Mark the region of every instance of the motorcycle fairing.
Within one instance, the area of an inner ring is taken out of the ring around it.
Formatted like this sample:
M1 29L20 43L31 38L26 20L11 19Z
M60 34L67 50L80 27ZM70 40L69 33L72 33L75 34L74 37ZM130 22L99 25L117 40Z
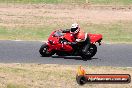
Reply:
M68 52L72 52L73 50L73 49L70 45L62 44L60 42L60 37L63 38L67 39L67 41L72 42L74 38L70 33L68 33L65 35L58 35L60 36L54 35L54 34L59 31L55 31L53 32L52 32L48 39L48 43L47 41L48 47L48 52L51 52L53 50L57 50L55 51L59 50Z
M92 44L97 43L95 42L99 42L100 43L102 39L102 35L100 34L88 34L89 37Z

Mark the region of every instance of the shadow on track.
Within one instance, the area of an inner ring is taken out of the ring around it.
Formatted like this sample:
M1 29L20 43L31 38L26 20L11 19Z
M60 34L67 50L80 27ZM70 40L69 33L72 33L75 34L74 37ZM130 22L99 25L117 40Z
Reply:
M97 59L99 58L90 58L86 60L87 59L82 59L82 57L78 56L52 56L52 58L61 58L68 59L81 60L85 61L90 60Z

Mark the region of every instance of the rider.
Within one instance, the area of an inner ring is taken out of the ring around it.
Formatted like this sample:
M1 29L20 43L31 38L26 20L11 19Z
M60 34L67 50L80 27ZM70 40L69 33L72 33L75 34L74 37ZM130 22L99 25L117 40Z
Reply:
M77 23L75 23L71 25L71 29L66 29L66 30L63 30L63 32L70 32L71 33L71 36L74 36L74 40L70 44L72 47L77 44L78 42L85 41L85 38L86 36L89 36L83 32L80 28L80 26ZM83 51L85 53L87 52L87 50L89 47L90 46L90 40L89 40L89 37L87 37L88 41L86 42L86 46L84 47ZM85 35L86 35L86 36Z

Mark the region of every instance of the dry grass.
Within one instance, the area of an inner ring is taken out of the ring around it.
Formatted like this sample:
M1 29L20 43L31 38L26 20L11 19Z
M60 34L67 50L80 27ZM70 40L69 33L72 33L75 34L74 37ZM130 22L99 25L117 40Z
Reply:
M126 88L130 88L132 87L132 83L128 84L87 84L83 86L79 86L76 82L75 78L77 69L79 67L76 65L53 65L45 64L47 65L41 64L0 64L0 86L3 88L45 88L43 87L50 88L76 88L80 87L85 88L91 87L90 88ZM82 66L86 69L87 73L92 74L110 74L108 73L117 74L122 74L120 73L128 74L132 75L132 68L120 67L114 67L98 66Z
M1 5L0 8L0 24L1 26L16 27L23 26L28 27L35 26L55 24L53 23L56 22L56 24L60 24L61 21L62 23L62 24L74 22L91 23L95 23L95 24L116 22L123 21L132 21L132 10L127 8L132 8L131 6L127 7L123 9L118 10L118 9L116 10L116 6L115 9L115 10L103 9L101 9L106 7L99 8L101 7L99 7L94 6L92 9L92 6L86 6L87 8L86 7L85 9L85 4L83 8L83 6L75 5L75 7L71 5L65 5L59 4L61 5L47 4L38 4L20 5L18 4L14 5L11 4L7 5ZM114 8L114 7L110 7L110 8ZM93 9L94 7L96 9ZM121 6L120 8L122 8ZM90 8L91 7L91 10ZM89 7L89 9L88 8Z

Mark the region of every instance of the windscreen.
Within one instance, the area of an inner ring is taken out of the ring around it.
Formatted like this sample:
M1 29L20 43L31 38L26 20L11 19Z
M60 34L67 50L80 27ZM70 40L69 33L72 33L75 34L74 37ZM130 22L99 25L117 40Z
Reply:
M63 33L60 31L56 31L53 35L53 36L58 37L63 36Z

